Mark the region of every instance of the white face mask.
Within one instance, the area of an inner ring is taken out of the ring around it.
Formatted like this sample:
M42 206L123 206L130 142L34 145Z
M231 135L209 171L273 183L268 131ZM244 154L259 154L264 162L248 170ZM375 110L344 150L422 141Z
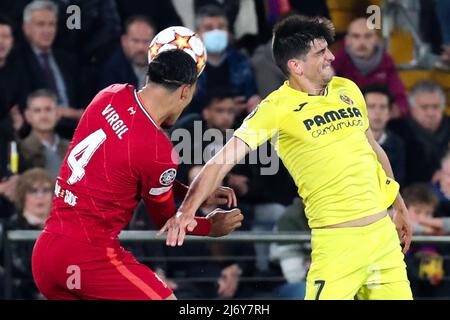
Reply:
M223 52L226 48L228 44L228 34L225 30L214 29L214 30L203 33L202 38L207 51L207 53L214 54L218 54Z

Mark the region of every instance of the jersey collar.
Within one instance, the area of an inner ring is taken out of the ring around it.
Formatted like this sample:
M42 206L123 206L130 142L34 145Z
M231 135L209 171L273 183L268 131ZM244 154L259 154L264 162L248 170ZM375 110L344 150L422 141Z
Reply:
M142 111L152 123L159 131L160 127L157 122L153 118L146 110L143 106L143 104L138 93L136 89L133 89L134 96L136 101L138 105Z

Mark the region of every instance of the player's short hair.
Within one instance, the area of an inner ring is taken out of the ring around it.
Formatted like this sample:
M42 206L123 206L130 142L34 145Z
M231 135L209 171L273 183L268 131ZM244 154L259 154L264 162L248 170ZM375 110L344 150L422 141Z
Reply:
M46 97L50 99L51 99L56 105L58 100L56 94L52 91L48 89L39 89L30 93L27 97L26 104L26 108L28 108L31 104L34 99L42 97Z
M35 0L31 2L24 8L23 15L23 22L27 22L31 20L31 17L34 11L42 10L46 10L51 11L54 15L56 18L58 15L58 8L56 4L51 1L47 0Z
M380 83L376 83L363 87L362 92L365 98L366 94L372 93L376 93L384 95L388 98L388 103L389 109L392 109L392 105L394 101L394 98L389 87L384 84Z
M197 80L197 66L195 62L189 54L177 49L160 52L149 65L147 74L150 82L160 85L170 90L175 90L184 84L193 85Z
M291 15L280 21L274 26L273 33L272 48L274 60L285 75L289 76L289 71L286 63L293 58L303 58L310 50L312 46L312 42L317 39L322 39L328 42L329 44L333 42L335 33L333 24L327 19L323 17L309 17L298 15Z
M411 89L408 97L409 103L412 108L416 106L415 96L419 93L424 92L431 93L435 92L438 93L441 99L441 108L444 109L446 104L446 96L444 91L442 87L436 82L432 80L421 80L414 84L414 85Z
M228 18L226 13L224 9L221 7L215 4L209 4L199 8L195 15L195 26L196 30L198 30L203 21L204 18L209 17L224 17L228 24Z
M19 178L17 183L16 190L15 206L21 213L24 208L26 194L31 190L33 184L37 183L48 182L52 187L54 184L54 180L48 171L42 168L34 168L24 172Z
M135 23L144 23L156 32L157 29L155 24L151 19L146 16L142 15L133 15L126 20L124 24L124 34L127 34L131 25Z
M424 204L433 206L433 208L436 208L439 202L439 200L435 193L432 190L428 184L424 183L416 183L411 185L410 185L403 190L402 195L406 205L408 206L420 204Z

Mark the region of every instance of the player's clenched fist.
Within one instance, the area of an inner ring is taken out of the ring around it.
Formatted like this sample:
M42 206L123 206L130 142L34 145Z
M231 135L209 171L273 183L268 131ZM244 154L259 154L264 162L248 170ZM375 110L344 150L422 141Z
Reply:
M169 219L159 231L157 237L166 231L168 232L166 240L166 244L169 246L181 246L183 243L187 232L191 232L198 226L194 216L179 211L176 215ZM243 219L243 216L240 209L233 209L228 211L221 209L216 209L207 215L206 219L210 221L211 225L208 236L213 237L218 237L229 234L235 229L240 227Z
M208 214L206 218L211 221L211 230L208 236L213 237L218 237L226 235L232 232L238 228L242 226L243 216L240 210L236 208L231 210L227 211L221 209L217 209Z

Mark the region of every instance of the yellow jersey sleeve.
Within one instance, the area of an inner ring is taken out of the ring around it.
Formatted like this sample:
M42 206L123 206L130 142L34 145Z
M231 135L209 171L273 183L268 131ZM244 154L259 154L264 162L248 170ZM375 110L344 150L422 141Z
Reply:
M235 136L242 140L253 150L277 134L279 129L280 114L279 107L269 99L265 99L246 117L242 124L234 133Z

